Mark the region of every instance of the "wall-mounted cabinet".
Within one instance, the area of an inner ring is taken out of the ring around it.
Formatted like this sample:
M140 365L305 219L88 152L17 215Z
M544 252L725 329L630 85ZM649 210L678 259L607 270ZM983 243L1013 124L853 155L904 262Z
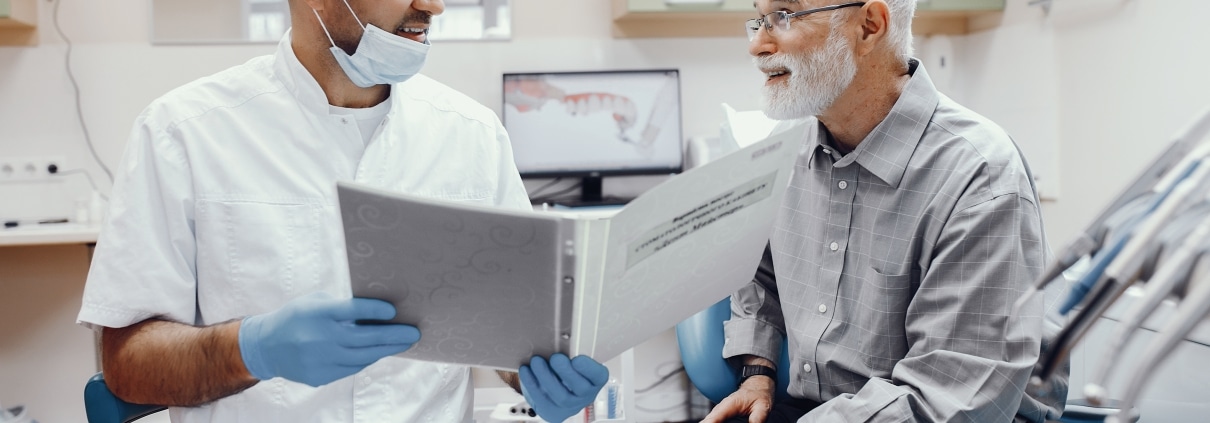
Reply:
M693 2L660 0L613 0L613 37L623 38L640 37L706 37L745 36L743 22L755 15L751 0L726 0Z
M743 21L756 15L751 0L613 0L613 32L615 37L623 38L636 37L709 37L744 36ZM913 31L916 35L947 34L963 34L970 31L970 21L978 17L1003 12L1006 0L919 0Z
M24 46L36 44L37 7L38 8L37 0L0 0L0 46Z
M913 24L913 33L917 35L950 34L950 35L965 34L972 30L972 20L1002 13L1005 7L1006 0L919 0L916 15Z

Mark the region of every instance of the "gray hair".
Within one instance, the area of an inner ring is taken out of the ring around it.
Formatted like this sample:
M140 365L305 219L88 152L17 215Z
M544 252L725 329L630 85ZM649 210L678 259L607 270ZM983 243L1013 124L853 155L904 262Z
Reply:
M888 7L889 20L886 39L888 47L892 49L897 61L906 64L914 54L912 28L912 23L918 0L884 0ZM844 14L835 14L832 18L833 26L843 19Z

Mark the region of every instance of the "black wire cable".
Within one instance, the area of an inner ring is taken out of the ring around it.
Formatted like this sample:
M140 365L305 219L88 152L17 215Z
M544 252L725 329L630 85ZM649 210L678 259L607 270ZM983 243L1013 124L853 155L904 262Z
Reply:
M661 384L669 380L674 376L685 371L685 368L682 366L674 370L663 376L658 380L647 387L635 390L635 394L639 394L648 392L659 386Z
M71 169L73 170L59 171L54 174L64 176L74 174L81 174L85 176L92 187L93 191L97 193L103 200L107 201L110 199L98 189L98 187L90 173L83 169Z
M105 173L112 184L114 179L113 174L101 159L95 148L91 139L89 131L85 121L81 103L81 97L79 85L72 71L71 62L71 56L73 48L73 44L62 30L59 21L59 7L63 0L54 0L53 17L53 21L56 31L66 44L66 54L65 65L68 77L74 90L76 112L80 123L87 146L94 159Z
M577 183L567 188L557 192L548 195L548 196L541 198L535 198L531 201L542 202L546 202L557 199L560 195L564 195L575 191L581 188L582 182L577 182Z
M562 180L562 177L556 177L556 178L534 190L528 195L532 198L536 197L543 191L553 186Z

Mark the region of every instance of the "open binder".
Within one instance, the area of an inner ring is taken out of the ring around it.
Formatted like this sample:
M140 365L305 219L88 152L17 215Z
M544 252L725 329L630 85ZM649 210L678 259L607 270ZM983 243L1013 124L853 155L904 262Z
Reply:
M569 218L554 214L497 209L416 197L342 182L337 187L346 242L353 295L391 301L399 312L393 321L418 326L422 340L400 356L412 359L514 370L534 356L561 352L572 356L586 354L603 363L738 290L751 280L770 233L807 127L799 124L775 133L764 140L673 177L635 199L610 218L593 220Z

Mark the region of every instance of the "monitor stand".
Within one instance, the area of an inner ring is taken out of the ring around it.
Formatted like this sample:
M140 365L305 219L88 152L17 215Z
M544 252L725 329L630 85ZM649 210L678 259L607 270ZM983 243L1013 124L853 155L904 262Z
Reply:
M597 174L582 177L581 190L581 195L579 199L564 200L556 201L555 204L567 207L585 207L602 206L623 205L632 200L628 198L610 197L604 197L602 194L602 177Z

